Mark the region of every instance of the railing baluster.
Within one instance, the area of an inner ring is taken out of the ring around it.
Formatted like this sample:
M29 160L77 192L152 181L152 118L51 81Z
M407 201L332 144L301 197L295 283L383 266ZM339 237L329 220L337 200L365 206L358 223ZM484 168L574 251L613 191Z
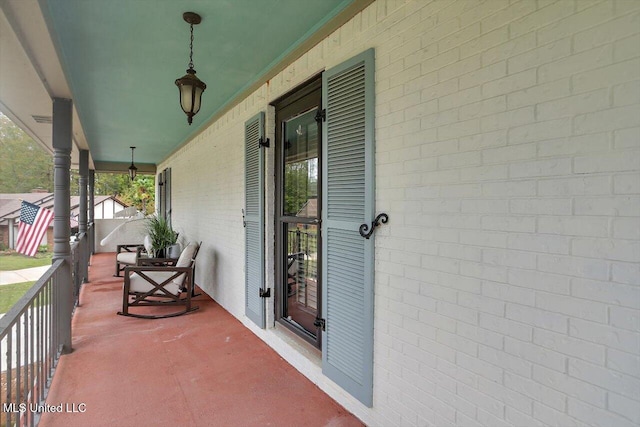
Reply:
M50 361L49 362L49 367L48 378L47 386L50 386L50 382L52 377L55 366L54 339L55 332L54 313L55 296L54 295L55 284L57 280L58 275L56 274L53 279L48 292L50 300L50 304L48 310L49 320L48 324L49 330L49 345L48 352Z
M39 319L39 328L40 332L39 339L39 370L38 379L39 387L38 400L42 401L44 397L44 378L46 378L46 304L46 285L40 294Z
M6 390L8 389L9 383L7 382L4 390L0 392L0 405L3 405L11 403L6 400ZM0 361L2 362L6 362L5 361L3 350L4 347L2 339L0 339L0 354L4 358ZM5 411L2 411L2 413L0 413L0 419L5 418L0 423L4 423L6 420L6 416ZM3 372L5 376L5 381L7 381L7 377L6 370L0 369Z
M16 326L16 347L15 351L16 359L16 403L20 403L21 397L21 335L21 322L22 314L18 319ZM17 416L17 420L21 417Z
M52 291L53 299L52 312L53 342L53 346L51 350L54 353L53 368L55 371L58 350L59 336L58 320L59 298L59 288L62 286L58 283L59 281L57 279Z
M49 288L49 297L51 302L49 306L49 371L47 383L47 387L51 387L51 379L53 376L53 372L56 367L55 362L56 358L55 351L55 339L56 331L55 312L54 308L56 303L56 297L55 293L56 283L58 280L58 274L56 273L51 284Z
M35 373L36 369L34 356L35 336L34 330L35 326L34 305L32 304L29 309L30 316L29 323L30 328L29 337L29 360L28 367L29 365L30 378L28 386L30 391L29 394L29 402L33 401L34 403L38 402L37 398L37 394L35 389L36 383L36 379ZM34 425L34 418L32 413L29 417L31 427Z
M53 337L54 333L53 326L53 306L54 302L53 295L53 289L57 276L57 272L52 278L48 286L47 291L47 295L49 303L47 309L47 331L48 329L47 340L48 343L47 348L47 360L48 358L47 367L47 387L51 386L49 378L51 378L53 370Z
M2 393L0 390L0 405L2 405L9 402L5 402L6 394L7 393ZM1 337L0 340L0 354L4 358L0 360L0 363L4 362L5 360L3 354L3 341ZM0 365L0 373L5 371L1 369L2 366ZM2 417L1 413L0 412L0 417ZM6 379L6 373L5 375L5 381ZM2 423L0 420L0 424ZM4 413L4 411L1 412Z
M23 387L21 395L21 402L28 402L29 378L28 358L29 350L29 331L28 308L23 314L23 340L22 359L22 363L20 368L23 373ZM21 416L23 425L26 425L27 421L28 412L21 414Z
M42 309L41 313L42 321L42 342L41 361L42 359L41 394L40 398L41 402L44 398L45 394L48 361L47 358L48 353L47 348L48 338L48 323L47 308L49 305L48 294L48 290L51 281L50 280L46 287L45 292L42 293Z
M46 383L48 360L47 356L48 330L47 326L48 322L47 309L48 305L48 289L50 286L50 281L46 287L44 292L42 294L42 303L41 310L42 326L41 349L41 376L40 380L41 384L41 393L39 398L41 401L44 399Z
M29 344L29 309L27 308L23 315L23 339L22 362L21 369L23 373L23 388L21 401L27 403L29 398L28 393L30 388L29 385L29 353L30 349ZM28 425L28 412L22 413L22 425Z
M33 389L34 401L39 403L40 397L40 384L39 384L41 364L40 352L41 348L40 342L41 334L40 310L39 306L41 293L38 293L34 301L34 319L33 321L35 326L34 343L34 373L32 389Z
M12 390L13 386L12 363L12 342L13 342L11 334L13 333L13 327L9 331L9 335L7 335L7 369L6 373L7 377L7 403L12 403ZM7 425L11 425L12 412L7 412Z

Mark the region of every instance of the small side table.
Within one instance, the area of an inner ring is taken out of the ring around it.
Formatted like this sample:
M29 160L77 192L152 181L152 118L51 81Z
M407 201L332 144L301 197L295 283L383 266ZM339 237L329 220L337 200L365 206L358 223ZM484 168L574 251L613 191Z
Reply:
M160 258L150 257L145 255L141 255L138 257L137 264L139 266L175 266L179 258Z

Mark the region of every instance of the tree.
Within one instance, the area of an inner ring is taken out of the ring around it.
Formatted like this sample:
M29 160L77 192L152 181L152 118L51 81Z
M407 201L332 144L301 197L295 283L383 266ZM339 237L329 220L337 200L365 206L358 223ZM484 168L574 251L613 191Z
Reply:
M317 159L309 159L301 161L286 163L284 175L284 211L286 215L297 215L300 210L313 198L317 198Z
M96 195L110 195L116 197L123 202L131 206L135 206L140 211L146 215L154 212L155 208L154 202L155 198L155 177L147 175L137 175L135 179L131 181L128 175L123 173L95 173L94 191ZM71 184L71 195L79 195L79 175L77 171L72 171Z
M155 206L154 202L155 198L155 177L148 175L137 175L133 182L127 179L130 183L125 192L121 195L121 199L128 204L135 206L140 211L146 214L152 214L155 210Z
M7 117L0 113L0 180L0 193L27 193L37 188L53 193L53 156L45 150ZM127 174L96 173L94 191L95 195L111 195L147 214L154 213L155 176L138 175L132 183ZM77 171L71 171L70 195L79 195L79 175Z
M28 135L7 117L0 113L0 165L0 193L25 193L37 188L53 192L53 157Z

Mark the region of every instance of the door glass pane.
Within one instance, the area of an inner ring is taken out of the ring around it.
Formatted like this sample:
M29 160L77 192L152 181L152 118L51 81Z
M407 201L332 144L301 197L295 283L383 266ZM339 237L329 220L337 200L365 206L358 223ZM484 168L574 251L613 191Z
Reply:
M313 325L318 313L318 226L313 224L287 223L285 236L287 252L286 274L287 280L287 292L284 316L290 321L315 336L317 328Z
M317 108L297 116L285 122L284 129L284 212L284 216L292 216L316 218L318 211L317 207L318 185L318 124L315 119Z

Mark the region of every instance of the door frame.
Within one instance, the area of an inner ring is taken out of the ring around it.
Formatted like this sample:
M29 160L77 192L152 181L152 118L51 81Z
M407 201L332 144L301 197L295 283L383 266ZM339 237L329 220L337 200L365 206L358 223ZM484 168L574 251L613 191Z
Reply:
M274 215L275 237L275 279L274 292L275 300L274 308L276 321L319 349L321 349L322 339L321 328L317 329L315 337L303 329L295 326L284 317L284 300L286 293L284 285L287 271L283 245L285 229L287 222L283 222L284 218L294 219L291 217L284 217L282 213L284 196L283 178L284 152L281 141L283 134L283 121L316 107L320 111L322 107L322 74L318 74L271 103L275 110L275 210ZM318 262L317 266L318 276L318 298L317 317L322 311L322 274L322 244L321 225L319 221L313 224L318 226ZM318 171L320 175L322 168L322 126L319 124L318 157ZM318 217L321 217L322 190L321 174L318 183Z

